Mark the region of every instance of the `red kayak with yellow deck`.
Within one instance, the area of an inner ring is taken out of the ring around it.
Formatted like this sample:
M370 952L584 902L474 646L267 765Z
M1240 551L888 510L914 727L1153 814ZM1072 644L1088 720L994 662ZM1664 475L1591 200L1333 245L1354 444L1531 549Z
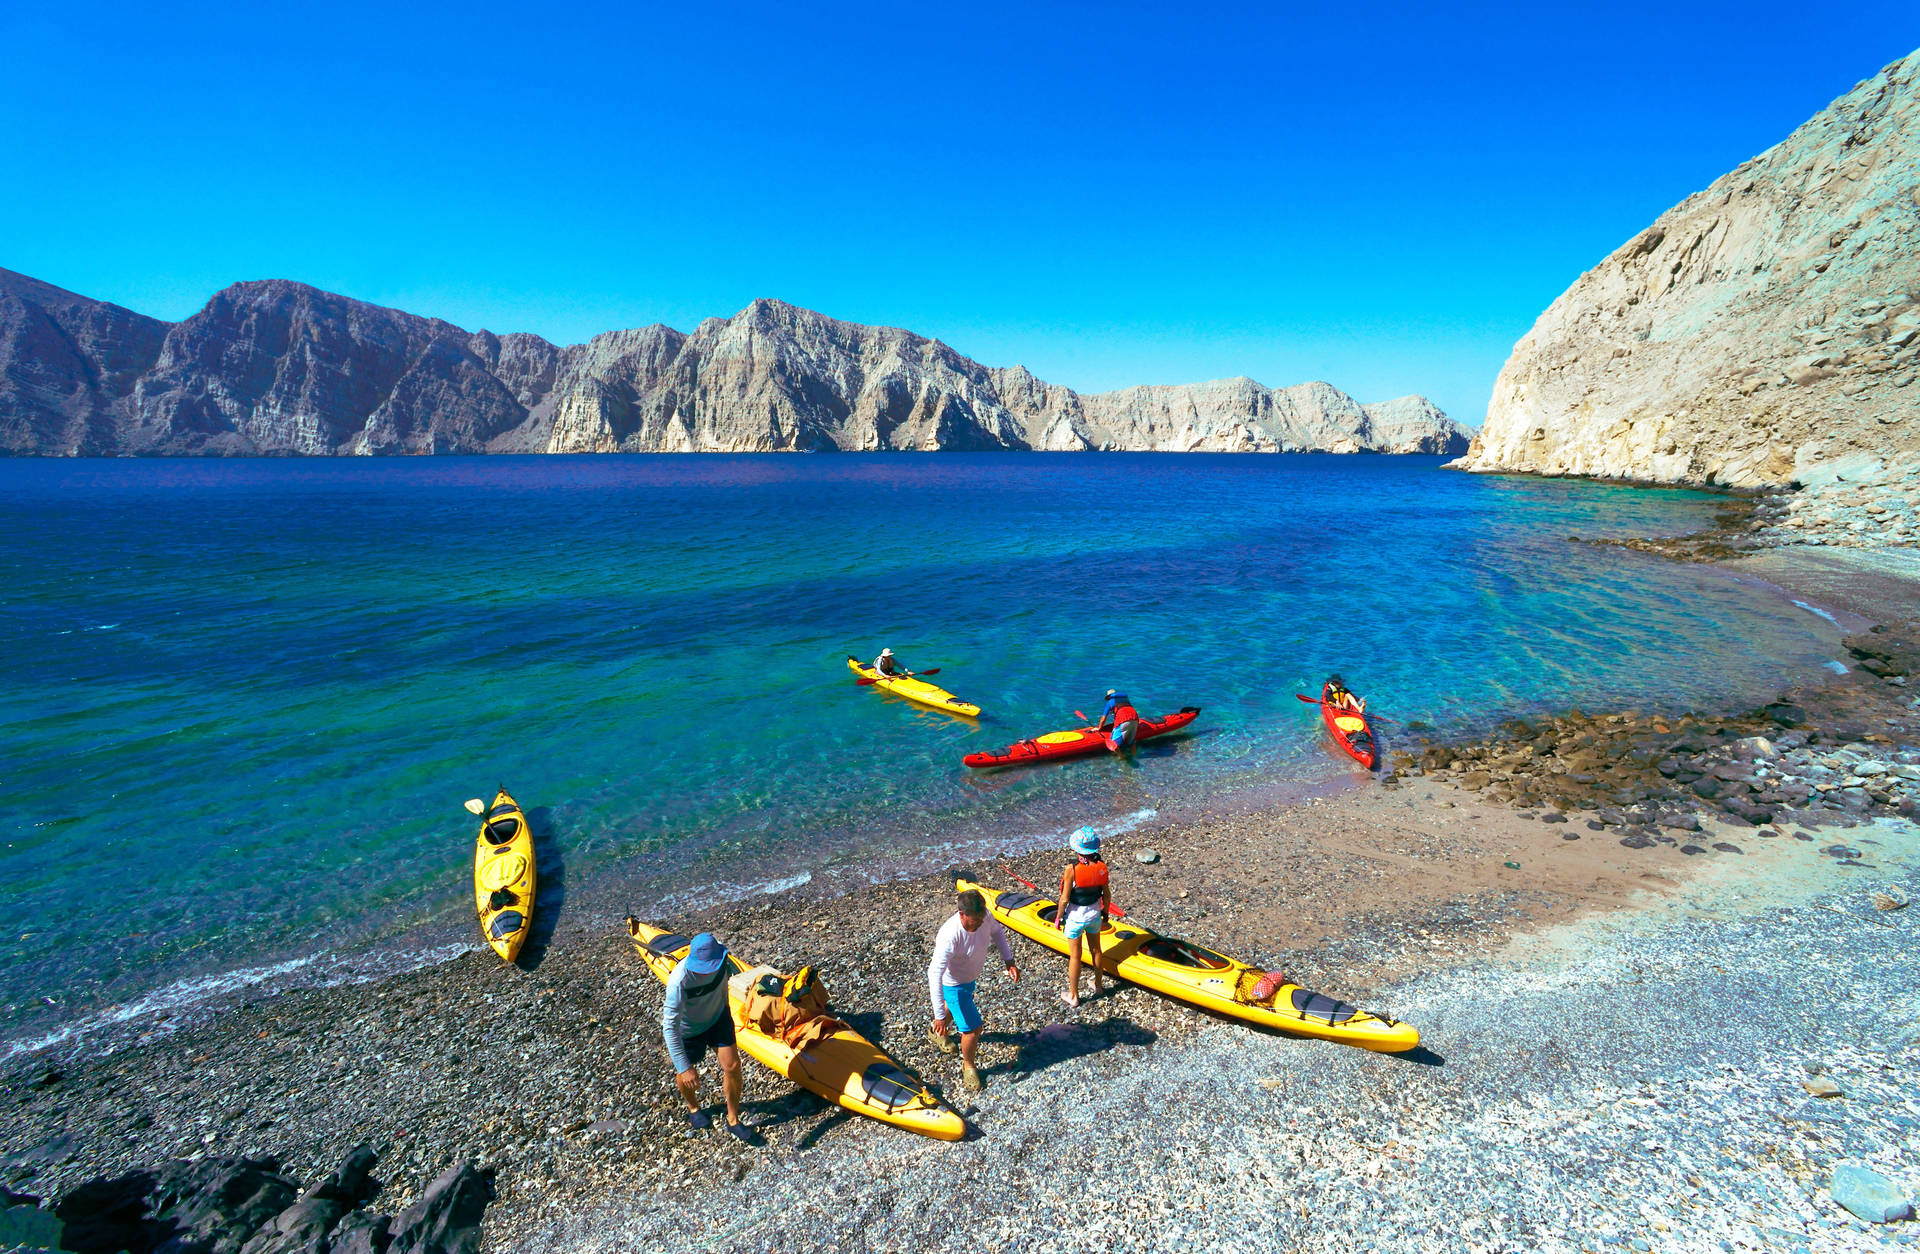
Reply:
M1340 747L1365 768L1371 770L1376 763L1377 749L1370 725L1363 710L1358 710L1342 705L1336 705L1331 698L1336 689L1330 681L1324 685L1320 705L1326 726Z
M975 769L1008 766L1094 754L1111 748L1105 735L1090 726L1048 733L1016 742L997 752L978 752L964 756L962 764ZM1187 706L1177 712L1158 719L1140 718L1134 738L1135 743L1185 728L1199 715L1201 707Z

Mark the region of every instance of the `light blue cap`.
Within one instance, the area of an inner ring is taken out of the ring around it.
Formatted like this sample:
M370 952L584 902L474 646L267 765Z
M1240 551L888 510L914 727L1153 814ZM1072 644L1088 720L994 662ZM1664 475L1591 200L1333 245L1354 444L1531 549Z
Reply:
M712 934L703 932L695 936L690 945L686 962L690 971L696 974L710 974L719 970L726 959L727 950Z
M1096 856L1100 850L1100 837L1092 828L1083 826L1073 833L1070 842L1071 851L1084 856Z

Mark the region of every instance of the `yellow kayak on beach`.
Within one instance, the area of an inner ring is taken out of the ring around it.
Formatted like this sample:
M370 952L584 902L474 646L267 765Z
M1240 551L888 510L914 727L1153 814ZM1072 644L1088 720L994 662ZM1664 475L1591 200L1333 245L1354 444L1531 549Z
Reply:
M1255 987L1265 974L1260 970L1187 941L1163 937L1130 920L1108 920L1100 931L1102 971L1162 994L1235 1019L1292 1034L1352 1045L1377 1052L1402 1052L1419 1046L1420 1036L1413 1026L1365 1011L1287 981L1269 996L1258 998ZM981 891L994 917L1011 930L1061 954L1069 952L1063 931L1054 923L1055 901L1032 893L1000 892L961 878L956 885L958 891Z
M507 962L514 961L530 931L537 875L534 845L525 817L517 803L502 787L491 806L484 811L475 850L474 887L481 930L488 944Z
M879 676L874 669L849 656L847 660L848 668L861 678L872 680L874 686L906 699L948 713L968 717L978 717L981 707L963 701L938 686L915 677L888 678Z
M845 1027L798 1051L777 1038L747 1026L743 1019L748 980L766 969L751 969L730 952L727 958L730 999L738 1047L765 1066L825 1100L853 1112L939 1140L956 1141L966 1133L964 1120L925 1088L925 1084L865 1037ZM664 984L691 944L690 937L672 934L629 917L626 924L636 951Z

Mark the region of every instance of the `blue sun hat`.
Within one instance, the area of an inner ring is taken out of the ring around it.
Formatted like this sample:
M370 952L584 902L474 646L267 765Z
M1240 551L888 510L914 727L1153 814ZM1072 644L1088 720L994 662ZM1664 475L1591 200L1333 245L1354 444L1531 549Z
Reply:
M1077 854L1090 857L1098 855L1100 850L1100 837L1092 828L1083 826L1074 832L1070 840L1070 849Z
M690 945L686 962L691 973L698 974L710 974L719 970L727 957L727 950L712 934L703 932L695 936Z

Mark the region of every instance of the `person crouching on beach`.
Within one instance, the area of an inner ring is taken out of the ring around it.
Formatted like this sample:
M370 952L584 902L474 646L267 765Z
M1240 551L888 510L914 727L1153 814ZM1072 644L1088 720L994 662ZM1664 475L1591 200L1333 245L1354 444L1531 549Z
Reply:
M1067 990L1061 994L1061 1000L1076 1010L1079 1005L1079 978L1082 964L1080 939L1085 938L1093 970L1094 996L1099 997L1104 991L1100 961L1100 935L1111 907L1108 866L1100 857L1100 837L1091 828L1083 827L1074 832L1069 845L1077 860L1064 869L1057 898L1056 923L1063 931L1069 946Z
M686 1104L688 1123L696 1130L711 1127L711 1117L700 1108L697 1065L712 1048L721 1071L727 1131L741 1141L756 1145L759 1135L741 1120L742 1076L727 983L727 950L708 932L695 935L685 956L669 975L661 1023L665 1045L674 1068L676 1085Z
M950 1025L959 1029L963 1082L970 1091L979 1091L983 1086L974 1057L983 1022L975 1002L976 985L991 948L998 948L1008 978L1016 982L1021 978L1006 930L988 915L984 897L975 889L959 893L956 913L945 921L937 934L928 973L934 1019L928 1030L929 1041L943 1053L952 1054L955 1048L946 1035Z

